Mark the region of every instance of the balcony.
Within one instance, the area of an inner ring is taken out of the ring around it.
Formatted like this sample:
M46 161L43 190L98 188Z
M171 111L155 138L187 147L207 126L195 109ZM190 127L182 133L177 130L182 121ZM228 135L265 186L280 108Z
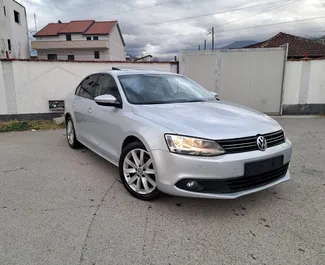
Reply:
M108 47L108 41L104 40L88 40L90 41L84 40L75 40L71 41L34 41L31 43L32 49L39 50L45 50L49 49L53 50L60 49L107 49Z

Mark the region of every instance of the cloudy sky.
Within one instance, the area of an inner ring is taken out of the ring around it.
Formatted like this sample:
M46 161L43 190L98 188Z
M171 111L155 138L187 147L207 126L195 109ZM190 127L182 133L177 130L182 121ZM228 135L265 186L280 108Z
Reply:
M38 31L50 22L90 19L97 20L118 20L125 40L128 53L137 56L150 54L155 57L168 59L178 54L179 50L197 49L199 44L203 47L204 40L207 40L208 48L211 48L211 35L207 35L211 27L215 27L215 47L222 47L235 41L244 40L262 41L276 34L280 31L302 36L325 36L325 0L184 0L51 0L17 0L26 7L28 17L29 29L35 31L34 14L36 14ZM297 20L305 20L300 22L286 23ZM319 17L324 18L313 19Z

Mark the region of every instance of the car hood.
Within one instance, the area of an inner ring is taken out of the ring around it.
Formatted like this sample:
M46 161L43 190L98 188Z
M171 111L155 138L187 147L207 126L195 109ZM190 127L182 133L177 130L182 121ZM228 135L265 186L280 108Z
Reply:
M159 124L177 134L213 139L222 139L244 137L273 132L281 129L281 127L275 120L264 114L246 107L223 101L213 101L209 102L178 103L168 104L136 105L132 107L135 114Z

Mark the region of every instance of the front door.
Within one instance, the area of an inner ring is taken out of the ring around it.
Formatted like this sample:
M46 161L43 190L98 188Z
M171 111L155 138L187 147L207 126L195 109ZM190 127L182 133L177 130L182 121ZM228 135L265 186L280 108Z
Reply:
M99 105L94 102L94 106L92 109L92 119L88 126L91 130L91 134L98 147L98 151L116 163L120 152L121 144L118 140L119 136L123 136L122 119L123 121L122 109L111 106L103 106ZM99 79L97 88L95 91L95 97L101 95L107 94L112 95L116 98L121 102L120 92L119 94L118 88L114 79L111 75L107 74L101 74Z

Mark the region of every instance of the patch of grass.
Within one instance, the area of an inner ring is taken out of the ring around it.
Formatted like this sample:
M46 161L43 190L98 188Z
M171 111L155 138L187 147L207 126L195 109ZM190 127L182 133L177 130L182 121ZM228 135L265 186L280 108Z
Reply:
M0 122L0 132L20 131L33 130L41 130L58 129L63 128L66 126L63 124L58 125L53 121L47 121L43 120L33 121L18 121L14 120L16 121L4 122Z

